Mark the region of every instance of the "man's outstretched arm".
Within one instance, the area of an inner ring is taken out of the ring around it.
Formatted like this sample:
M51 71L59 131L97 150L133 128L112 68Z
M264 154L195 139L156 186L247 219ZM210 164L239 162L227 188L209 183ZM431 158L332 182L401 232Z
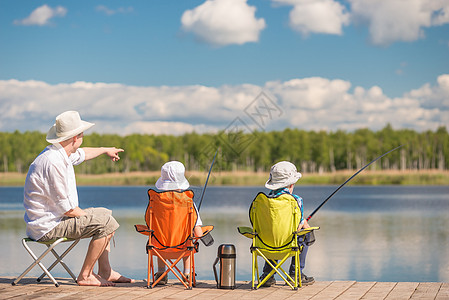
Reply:
M83 147L82 149L84 150L85 154L85 160L89 160L97 157L103 154L105 154L109 156L113 161L118 161L120 158L118 154L124 151L123 149L119 149L114 147L101 147L97 148Z

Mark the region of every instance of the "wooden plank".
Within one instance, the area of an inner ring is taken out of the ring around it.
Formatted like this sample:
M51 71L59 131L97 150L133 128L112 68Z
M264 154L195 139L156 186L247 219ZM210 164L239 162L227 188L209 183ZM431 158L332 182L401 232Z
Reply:
M115 299L113 300L126 299L144 299L148 297L154 297L155 294L159 293L160 290L166 288L170 289L170 287L165 287L150 289L147 288L146 285L132 287L126 286L128 287L115 287L116 292L113 292L114 288L111 288L111 292L107 294L101 294L98 298L96 295L88 296L94 299L108 299L104 297L109 295L109 299ZM83 298L86 299L88 298Z
M340 300L343 299L351 300L352 299L361 299L375 284L375 282L357 282L351 286L346 290L345 289L344 294L341 295L336 298Z
M394 282L378 282L360 299L367 300L372 300L385 299L387 296L396 285L398 283Z
M158 286L152 289L147 290L152 292L151 293L143 294L145 295L141 298L137 298L140 299L154 299L171 298L178 293L184 291L185 287L179 283L180 284L170 284L166 286Z
M330 281L316 281L313 285L305 286L302 287L296 291L297 292L291 294L287 299L303 299L308 300L306 299L311 299L316 295L333 283Z
M292 291L290 287L286 286L280 282L279 282L271 287L260 287L260 288L256 290L252 290L251 287L251 282L246 286L242 286L241 289L249 292L244 295L242 295L242 299L271 299L282 300L286 298L286 297L282 295L283 290L288 292ZM234 297L233 293L232 296Z
M334 281L319 293L310 299L316 300L321 299L325 300L330 299L334 299L341 295L342 294L353 285L357 282L354 281Z
M52 287L46 287L46 288L25 296L20 296L20 299L60 299L62 298L67 299L71 298L74 299L78 298L76 296L80 292L78 288L78 291L70 288L64 288L58 287L60 288ZM83 293L86 291L84 289Z
M217 290L216 285L216 284L207 283L203 282L197 282L197 285L191 290L185 289L185 288L181 290L177 293L170 296L170 299L211 299L204 296L202 294L210 290ZM221 289L216 295L221 295L224 293Z
M295 291L280 283L268 288L262 288L258 290L251 290L251 282L243 281L237 282L235 290L217 289L214 281L199 281L196 287L188 291L183 285L176 281L169 281L168 286L159 286L148 290L144 280L131 284L118 284L114 287L86 287L78 286L70 279L56 279L61 283L61 287L55 287L49 280L42 283L36 283L34 278L26 278L17 286L10 285L12 278L0 278L0 299L67 299L71 300L86 299L122 300L135 299L150 299L154 300L166 298L171 299L213 300L224 299L274 299L278 300L291 299L341 299L398 299L402 300L409 299L449 299L449 283L380 282L328 281L317 282L310 286L305 286Z
M398 282L396 285L387 296L385 299L387 300L398 299L410 299L410 298L415 291L416 287L417 289L418 283L416 282Z
M71 299L72 295L76 295L82 293L88 289L96 289L96 287L81 287L77 286L74 282L65 285L65 280L57 280L61 283L61 287L56 287L50 282L36 283L35 279L33 280L26 279L22 281L17 286L13 286L9 284L2 285L4 288L0 292L0 299L7 299L15 297L23 299L33 299L41 297L48 298L48 295L55 295L51 298L60 298L64 295L66 299ZM79 296L74 298L79 299ZM25 283L30 282L29 285Z
M41 290L42 290L47 288L43 286L14 286L8 285L10 286L6 288L1 291L0 295L0 299L6 299L14 297L24 297L28 295L32 294Z
M204 290L199 294L195 295L195 297L190 297L186 299L194 299L203 300L215 299L224 295L227 295L233 291L231 290L218 289L214 288L216 289L210 289Z
M441 300L445 299L445 300L449 299L449 283L443 283L441 286L437 296L436 296L435 300Z
M250 288L248 289L237 289L231 290L227 293L216 297L213 299L221 300L219 299L224 299L229 300L230 298L237 299L243 298L246 299L257 299L259 298L254 298L252 292L262 292L263 294L263 290L251 290Z
M75 285L77 286L63 287L62 288L60 294L59 292L60 297L55 295L54 299L74 300L81 299L86 299L90 297L86 292L89 290L98 290L98 287L82 287ZM49 298L45 295L39 299L47 299Z
M419 283L419 284L415 291L410 299L435 299L441 286L441 283L432 283L426 282L424 283Z

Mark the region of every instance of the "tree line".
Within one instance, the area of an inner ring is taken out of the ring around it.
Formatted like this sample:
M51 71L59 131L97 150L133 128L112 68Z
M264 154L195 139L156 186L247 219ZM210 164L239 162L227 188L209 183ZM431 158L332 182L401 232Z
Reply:
M214 169L224 171L268 171L274 163L283 160L290 160L303 172L315 173L359 169L375 158L392 149L402 145L398 150L392 152L370 167L376 170L411 170L430 169L445 170L449 169L449 136L446 127L441 127L434 131L417 132L409 129L395 130L389 124L377 132L365 128L350 132L338 130L334 132L320 131L308 131L297 129L286 129L282 131L258 132L248 132L236 131L200 134L188 133L179 136L135 134L124 136L92 133L85 136L83 147L112 146L124 149L119 163L114 163L103 157L83 163L75 169L78 173L99 174L111 172L154 171L160 170L162 164L170 160L178 160L184 163L188 171L207 171L216 152L217 156ZM48 144L45 140L45 134L37 131L16 132L0 132L0 172L15 172L26 173L31 162Z

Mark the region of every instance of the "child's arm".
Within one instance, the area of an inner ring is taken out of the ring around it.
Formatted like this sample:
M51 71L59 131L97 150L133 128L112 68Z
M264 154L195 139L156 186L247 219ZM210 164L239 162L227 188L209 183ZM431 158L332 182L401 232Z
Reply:
M194 236L196 237L200 237L204 234L203 233L201 226L195 226L194 229Z
M308 223L306 219L304 219L304 222L298 226L298 231L304 228L309 228L311 227Z

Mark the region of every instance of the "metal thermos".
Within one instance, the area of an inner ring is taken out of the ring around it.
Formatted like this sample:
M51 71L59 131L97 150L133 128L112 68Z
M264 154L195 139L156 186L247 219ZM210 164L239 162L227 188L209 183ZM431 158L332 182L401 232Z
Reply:
M218 254L213 266L214 273L215 279L217 283L217 288L224 289L235 289L235 271L236 253L235 246L231 244L223 244L218 247ZM218 262L220 262L219 279L217 273L216 266Z

